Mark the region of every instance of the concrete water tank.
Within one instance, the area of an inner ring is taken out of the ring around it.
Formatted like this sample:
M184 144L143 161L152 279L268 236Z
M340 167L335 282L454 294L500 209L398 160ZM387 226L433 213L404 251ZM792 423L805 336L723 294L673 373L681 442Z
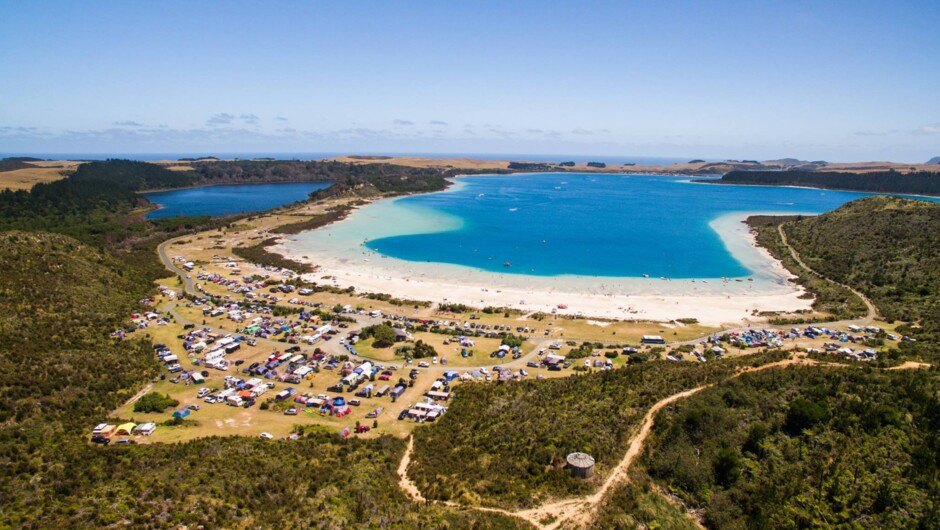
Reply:
M568 455L566 459L568 466L571 470L572 477L589 478L594 474L595 459L586 453L576 452Z

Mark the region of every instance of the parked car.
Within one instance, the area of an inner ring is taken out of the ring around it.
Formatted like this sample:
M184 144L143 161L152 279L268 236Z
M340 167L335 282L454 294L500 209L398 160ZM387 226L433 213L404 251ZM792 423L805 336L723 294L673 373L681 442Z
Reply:
M212 391L208 388L203 387L205 388L200 388L198 392L197 393L197 399L201 399L208 395Z
M367 425L357 425L355 429L357 433L364 433L369 431L370 427Z
M136 441L132 439L127 438L123 438L115 441L115 445L123 445L136 444Z
M264 440L271 440L273 439L273 435L267 432L262 432L258 437Z
M361 401L358 399L352 399L347 402L349 406L359 406L361 405Z
M407 409L402 411L401 412L398 417L399 420L403 420L406 418L408 414L408 410Z
M110 444L110 439L102 435L95 435L91 437L91 442L99 444L106 445Z
M528 363L527 361L527 366L533 368L538 368L540 364L534 361L529 361Z
M298 410L294 407L290 407L284 411L284 415L294 416L298 414Z
M430 366L428 362L424 361L420 361L418 364L419 367L423 368L427 368Z

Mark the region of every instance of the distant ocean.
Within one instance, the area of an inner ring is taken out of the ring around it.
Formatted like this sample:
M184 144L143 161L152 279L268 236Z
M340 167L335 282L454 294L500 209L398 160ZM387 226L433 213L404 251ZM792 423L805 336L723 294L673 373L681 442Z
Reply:
M105 160L110 158L127 159L143 161L172 160L213 156L217 158L228 159L237 158L241 159L272 158L283 160L317 160L348 155L407 156L415 156L435 158L468 158L492 160L512 160L542 162L562 162L566 161L585 162L598 162L610 164L664 165L687 162L695 158L658 157L625 155L593 155L490 153L391 153L305 152L286 153L282 152L254 152L220 153L207 152L189 153L166 153L0 153L0 158L15 156L25 156L56 160ZM703 159L711 162L718 159Z

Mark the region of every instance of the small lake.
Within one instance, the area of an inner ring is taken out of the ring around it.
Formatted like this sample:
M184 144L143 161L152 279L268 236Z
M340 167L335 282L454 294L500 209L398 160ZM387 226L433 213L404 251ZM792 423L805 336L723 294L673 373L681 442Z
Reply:
M332 183L274 183L264 184L225 185L146 193L143 195L149 200L160 205L160 208L146 215L148 219L157 219L184 216L219 216L262 211L306 199L310 193L329 187Z

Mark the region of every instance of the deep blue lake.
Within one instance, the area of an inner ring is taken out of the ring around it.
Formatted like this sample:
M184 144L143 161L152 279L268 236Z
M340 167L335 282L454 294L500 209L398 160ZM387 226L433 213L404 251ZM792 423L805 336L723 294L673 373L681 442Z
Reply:
M217 216L262 211L305 199L312 192L329 187L332 183L278 183L274 184L255 184L214 186L157 192L143 194L151 201L160 205L160 208L148 214L146 218L155 219L183 216L195 216L204 215Z
M729 214L754 212L819 214L870 194L816 189L695 184L686 177L554 173L550 174L463 177L455 190L396 199L395 207L415 210L427 221L388 237L388 228L396 219L375 219L373 231L364 226L356 231L368 247L384 255L409 261L457 264L495 272L544 276L569 275L623 277L718 278L747 276L751 271L733 256L710 222Z

